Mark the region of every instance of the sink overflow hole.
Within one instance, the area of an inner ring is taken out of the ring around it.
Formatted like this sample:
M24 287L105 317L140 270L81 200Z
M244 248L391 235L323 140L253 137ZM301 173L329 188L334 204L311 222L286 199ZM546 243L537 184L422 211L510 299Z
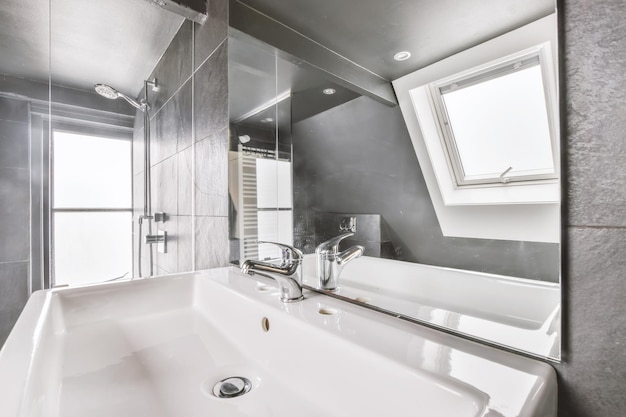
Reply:
M321 307L320 309L319 307L318 313L322 315L334 315L338 313L339 312L335 309L323 307Z
M268 318L267 317L263 317L262 322L262 329L266 332L268 332L270 328L270 323Z
M251 383L248 379L243 377L236 376L234 377L230 377L222 380L215 385L213 389L213 393L216 397L223 398L233 398L238 397L245 394L250 391L251 387Z

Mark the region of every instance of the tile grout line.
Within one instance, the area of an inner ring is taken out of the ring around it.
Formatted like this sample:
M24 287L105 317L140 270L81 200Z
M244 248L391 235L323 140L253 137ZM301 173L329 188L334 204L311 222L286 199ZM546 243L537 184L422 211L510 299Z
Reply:
M570 228L591 229L596 229L600 230L605 229L626 229L626 226L614 225L616 226L606 225L568 225L565 227Z
M191 87L192 91L191 98L191 135L192 139L191 148L191 184L189 184L191 193L191 268L192 272L196 270L196 225L196 195L195 191L196 169L195 155L196 151L196 131L195 126L196 110L195 112L196 89L195 85L197 69L195 67L196 36L195 35L196 27L195 23L192 27L192 64Z

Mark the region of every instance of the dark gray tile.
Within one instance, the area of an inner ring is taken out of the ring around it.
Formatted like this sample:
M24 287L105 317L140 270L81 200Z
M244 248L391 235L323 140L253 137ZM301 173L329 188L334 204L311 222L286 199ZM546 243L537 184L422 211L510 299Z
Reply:
M153 212L163 212L171 216L177 215L177 191L178 187L177 172L177 157L171 157L153 167L151 177L152 186Z
M29 169L29 129L28 124L8 121L0 120L0 168L20 168Z
M190 216L179 216L178 219L177 246L178 252L178 259L177 272L187 272L193 270L193 241L194 237L193 228L193 218Z
M567 129L565 133L568 158L569 225L594 225L626 226L625 184L626 180L626 141L623 137L626 130L626 114L623 110L626 97L624 86L626 82L626 49L620 46L626 33L623 22L626 15L623 1L611 1L599 3L593 8L583 1L573 1L566 9L565 38L567 42L565 52L565 89L567 96Z
M195 144L195 182L194 186L195 200L195 215L220 216L228 216L228 134L227 129L224 129Z
M227 48L226 44L222 44L198 70L194 76L194 110L195 140L198 141L203 139L210 135L210 134L228 127L228 75Z
M4 311L0 311L0 349L8 337L11 331L18 319L23 309L19 308L20 309L16 309Z
M177 154L178 162L178 215L192 215L192 197L194 190L192 173L193 175L193 148L190 147Z
M159 110L175 93L191 75L192 71L192 21L186 20L182 25L178 32L175 36L153 72L150 79L156 78L159 88L159 92L151 92L149 95L149 101L153 114Z
M563 286L565 305L565 337L564 362L556 367L559 374L559 416L578 417L588 416L607 417L622 415L626 397L623 387L626 380L626 359L623 343L626 338L626 305L623 298L626 293L626 282L623 275L626 270L626 229L569 228L567 236L569 244L566 280Z
M192 101L192 82L188 81L161 109L152 119L151 144L151 162L155 164L173 155L178 151L190 146L192 142L192 113L191 109Z
M199 270L218 267L227 266L229 261L228 219L228 217L217 217L195 216L195 269Z
M28 262L18 262L16 263L0 263L0 347L3 345L10 332L22 311L27 301L29 295L28 291L29 269Z
M28 102L26 101L8 98L6 97L0 97L0 120L17 121L15 122L29 123L29 114L30 106Z
M9 263L0 263L0 314L7 311L16 310L21 310L26 303L28 296L28 291L29 269L28 262L11 262Z
M187 148L193 143L192 116L193 111L192 106L193 84L191 78L175 96L174 101L176 119L171 122L178 128L177 140L177 150L178 152Z
M204 25L194 24L194 49L195 66L196 70L224 39L225 40L228 34L228 0L213 0L208 3L208 17Z
M24 169L6 169L0 169L0 225L2 228L2 239L0 239L0 262L4 262L23 261L28 259L29 255L29 241L30 225L29 212L30 208L29 171Z
M151 119L150 124L150 162L153 166L172 156L176 153L176 137L166 135L162 136L159 136L159 129L158 125L161 124L161 118L159 117L160 113ZM168 106L166 105L164 109Z

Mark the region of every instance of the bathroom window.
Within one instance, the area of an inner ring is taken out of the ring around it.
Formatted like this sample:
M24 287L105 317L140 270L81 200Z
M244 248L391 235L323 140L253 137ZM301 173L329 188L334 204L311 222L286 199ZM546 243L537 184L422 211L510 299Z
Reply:
M51 198L52 245L51 258L51 269L54 285L76 285L104 281L130 274L132 270L132 217L131 142L124 139L87 135L55 130L52 137Z
M556 147L556 136L554 127L555 111L548 93L549 72L545 65L544 48L540 47L484 67L470 70L452 77L429 84L428 90L439 127L441 140L447 153L449 166L458 186L513 183L523 181L547 180L557 178Z

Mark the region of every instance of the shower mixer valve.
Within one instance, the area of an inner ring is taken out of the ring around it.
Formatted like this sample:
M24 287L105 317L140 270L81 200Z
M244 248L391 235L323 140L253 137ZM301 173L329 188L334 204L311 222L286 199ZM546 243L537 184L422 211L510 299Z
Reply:
M167 253L167 232L165 231L158 230L156 234L147 234L145 237L145 243L149 245L157 244L157 251L160 253Z

